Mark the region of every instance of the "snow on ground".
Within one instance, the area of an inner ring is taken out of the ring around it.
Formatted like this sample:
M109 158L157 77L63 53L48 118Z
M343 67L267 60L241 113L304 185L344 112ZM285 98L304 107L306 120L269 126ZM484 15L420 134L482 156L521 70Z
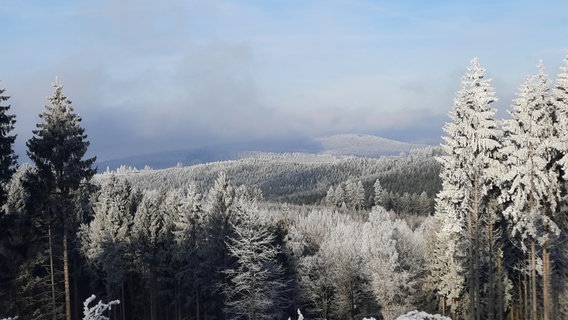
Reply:
M451 318L445 316L437 315L439 314L433 315L429 314L425 312L413 311L410 312L404 315L399 316L394 320L451 320Z

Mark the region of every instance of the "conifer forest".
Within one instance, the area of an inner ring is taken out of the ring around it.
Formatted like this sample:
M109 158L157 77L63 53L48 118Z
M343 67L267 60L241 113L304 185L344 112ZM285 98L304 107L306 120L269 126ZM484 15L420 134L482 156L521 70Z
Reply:
M443 129L442 146L424 147L405 154L373 158L302 153L251 153L238 159L162 169L123 167L112 169L96 168L96 157L90 156L88 135L62 85L57 80L26 146L30 163L20 163L14 149L17 106L10 106L9 88L0 88L0 318L57 320L102 319L180 320L185 319L394 319L541 320L568 319L568 166L568 57L552 81L542 63L520 85L504 119L497 118L497 94L478 59L473 59L465 72L453 102L448 101L449 118Z

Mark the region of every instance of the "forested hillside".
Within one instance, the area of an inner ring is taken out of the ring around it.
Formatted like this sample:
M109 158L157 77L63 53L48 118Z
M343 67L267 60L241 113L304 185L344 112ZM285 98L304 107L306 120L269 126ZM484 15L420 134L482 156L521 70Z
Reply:
M374 203L374 184L378 178L384 190L391 193L395 202L406 194L417 196L424 191L431 200L440 189L439 165L435 157L440 155L440 149L429 147L415 150L406 155L375 158L343 157L321 154L292 153L288 154L264 153L254 153L240 160L224 161L185 167L178 166L173 168L158 170L123 167L113 171L108 171L95 177L95 181L103 181L112 175L125 178L135 187L144 190L168 190L195 185L199 192L203 192L210 188L215 180L221 172L226 173L235 185L245 185L251 188L259 188L266 200L296 204L320 204L331 186L335 187L350 181L361 181L365 190L365 208L370 208Z

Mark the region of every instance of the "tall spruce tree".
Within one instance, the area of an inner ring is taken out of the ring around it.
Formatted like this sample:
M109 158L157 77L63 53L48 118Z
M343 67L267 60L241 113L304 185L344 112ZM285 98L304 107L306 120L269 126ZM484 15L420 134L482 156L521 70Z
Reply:
M10 97L4 95L5 89L0 89L0 207L4 205L7 199L8 189L11 178L16 169L16 163L17 157L13 150L13 144L16 138L15 134L10 136L10 132L14 129L15 115L8 114L11 105L1 105L4 101L7 101ZM18 231L14 229L13 217L5 217L5 207L1 207L0 212L0 230L2 230L0 237L0 261L6 261L0 264L0 300L10 300L8 299L2 299L5 285L8 285L11 279L10 274L5 268L11 266L7 269L12 269L14 260L9 258L10 244L11 240L9 234L12 232L17 233Z
M562 192L563 196L558 206L559 212L566 212L568 209L568 193L566 181L568 178L568 84L568 55L564 60L552 89L554 109L557 116L557 122L556 126L558 134L559 144L562 148L561 151L562 157L559 161L562 175L560 177L564 183L559 184L563 188ZM554 288L558 293L557 299L553 304L558 307L555 314L559 318L568 318L568 284L568 264L566 261L568 258L568 248L565 246L557 246L556 250L560 251L555 255L557 259L563 259L556 262L554 271L558 281L553 281ZM568 225L568 216L564 214L558 214L555 220L561 230L561 234L558 243L566 243L567 239Z
M223 287L223 291L226 296L226 310L233 318L253 320L283 318L281 313L284 308L285 302L286 283L284 279L284 269L278 261L279 249L275 244L275 237L266 226L261 223L254 203L249 203L245 200L241 200L235 213L237 222L233 224L235 234L227 239L227 248L230 255L235 258L235 266L223 270L229 279Z
M80 125L81 117L75 113L70 100L63 94L63 86L56 80L53 85L54 91L52 95L47 98L48 102L45 106L45 110L40 116L42 123L37 124L32 137L27 142L27 154L37 168L38 178L43 190L44 211L50 219L48 234L56 233L60 235L62 240L63 280L65 287L65 303L66 319L71 320L71 301L69 271L69 238L76 233L79 224L74 213L73 206L74 192L78 190L82 182L89 181L96 171L92 168L95 158L85 158L89 144L84 128Z
M485 78L485 71L479 64L477 59L473 59L467 73L462 80L461 86L454 101L454 110L449 114L452 122L445 125L444 130L446 134L442 147L446 155L440 156L441 167L442 189L438 195L438 215L453 215L452 219L440 219L449 221L453 220L464 226L462 230L466 256L460 259L458 250L454 253L464 267L467 292L460 299L462 304L467 301L468 305L463 307L465 318L478 320L487 317L485 305L493 302L491 297L484 295L482 288L492 284L485 283L482 275L487 259L483 234L490 228L485 217L490 209L486 206L498 175L501 132L494 117L496 111L490 106L496 99L490 80Z
M18 158L13 149L13 145L17 136L10 134L14 127L16 120L16 116L10 113L9 115L10 105L0 105L0 188L0 204L4 203L6 199L6 192L5 187L8 182L15 171L17 167L17 158ZM7 101L10 97L4 95L5 89L0 89L0 103Z
M538 299L542 296L542 315L545 319L551 319L552 305L550 258L549 251L560 230L552 218L557 210L560 188L558 159L560 149L555 128L556 114L551 99L550 84L541 63L538 76L529 77L521 87L510 111L511 118L505 125L506 144L504 151L507 157L507 173L503 178L509 185L506 195L506 206L504 214L511 226L511 236L528 258L530 279L530 319L540 319ZM543 276L541 296L538 291L540 281L537 276L540 272Z
M125 295L125 282L129 270L133 269L132 262L133 255L131 251L133 215L132 209L133 205L133 191L129 182L112 176L109 180L102 184L101 189L93 205L94 220L81 226L81 251L88 261L100 270L101 279L106 285L106 291L107 297L119 297L124 303L118 307L121 312L122 319L125 319L126 300Z

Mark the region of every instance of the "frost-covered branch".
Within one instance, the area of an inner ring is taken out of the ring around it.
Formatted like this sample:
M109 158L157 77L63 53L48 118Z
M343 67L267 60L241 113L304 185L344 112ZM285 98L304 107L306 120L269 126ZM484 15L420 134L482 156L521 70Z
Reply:
M107 310L110 310L113 305L117 305L121 302L119 300L115 300L105 304L100 300L94 307L89 307L89 304L94 301L96 297L95 295L92 295L84 301L84 316L83 320L108 320L110 319L102 314Z

